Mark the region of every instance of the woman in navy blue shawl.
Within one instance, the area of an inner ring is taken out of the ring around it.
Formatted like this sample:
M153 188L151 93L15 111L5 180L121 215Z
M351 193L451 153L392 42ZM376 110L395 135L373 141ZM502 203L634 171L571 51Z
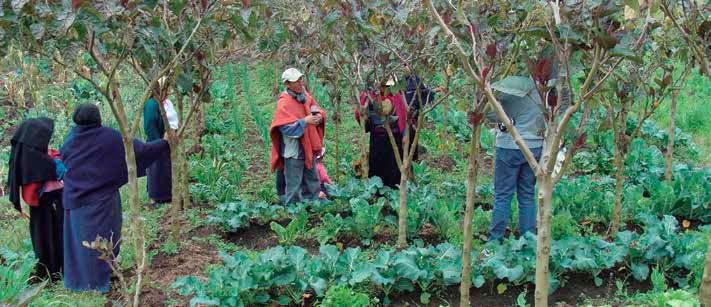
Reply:
M115 243L114 254L118 256L120 245L122 218L119 188L128 182L128 174L125 159L125 152L120 133L114 129L101 126L100 110L92 104L82 104L74 111L73 118L76 125L70 131L60 152L62 158L67 169L64 179L63 201L65 210L64 225L64 287L71 290L80 291L96 290L108 293L111 270L105 261L98 259L99 253L82 245L83 241L93 242L98 235ZM133 143L139 176L145 175L145 168L161 155L169 150L168 142L160 140L150 143L143 143L134 139Z

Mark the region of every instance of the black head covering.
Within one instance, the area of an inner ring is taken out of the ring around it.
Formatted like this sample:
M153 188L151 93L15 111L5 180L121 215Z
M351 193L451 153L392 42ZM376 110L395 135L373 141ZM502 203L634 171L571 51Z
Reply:
M75 110L73 114L73 120L75 124L85 126L101 126L101 116L98 107L93 104L89 103L85 103L78 106Z
M20 202L20 188L22 185L34 182L42 182L52 180L56 180L56 171L54 163L47 152L50 139L53 132L54 124L52 120L48 118L42 117L28 119L22 122L11 139L11 151L9 164L8 181L10 196L10 200L18 211L21 211Z

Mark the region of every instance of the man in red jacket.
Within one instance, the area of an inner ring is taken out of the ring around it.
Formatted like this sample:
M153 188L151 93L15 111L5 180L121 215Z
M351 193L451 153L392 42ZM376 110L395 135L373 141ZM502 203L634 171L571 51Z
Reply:
M324 132L326 114L316 103L309 93L303 88L302 79L303 74L294 68L290 68L282 73L282 81L287 89L279 96L269 131L271 140L270 171L283 172L284 182L283 195L280 195L281 201L286 204L303 201L317 200L320 189L319 177L315 167L315 158L321 150ZM281 173L276 173L278 178Z

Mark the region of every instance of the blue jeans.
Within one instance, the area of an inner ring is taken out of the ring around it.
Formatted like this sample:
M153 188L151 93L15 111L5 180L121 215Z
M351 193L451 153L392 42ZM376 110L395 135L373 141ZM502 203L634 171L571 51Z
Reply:
M506 149L497 147L494 168L494 190L495 194L494 199L491 224L489 231L489 241L498 240L504 236L509 220L511 205L511 201L515 191L517 195L519 214L519 230L522 235L528 232L535 233L536 219L535 189L536 177L525 158L522 152L518 149ZM531 149L536 159L540 158L542 149L540 147Z
M318 194L321 189L319 177L315 167L315 157L313 161L311 169L306 169L303 159L296 159L286 158L284 161L284 168L276 170L275 176L277 193L282 203L286 204L318 200Z

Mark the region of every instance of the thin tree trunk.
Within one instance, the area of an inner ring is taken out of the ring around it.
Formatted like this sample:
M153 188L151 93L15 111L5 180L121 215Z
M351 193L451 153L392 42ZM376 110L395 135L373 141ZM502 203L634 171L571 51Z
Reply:
M131 217L131 223L133 235L134 248L136 257L136 270L135 275L137 279L135 287L135 291L133 306L135 307L139 306L140 300L140 290L142 287L142 276L145 269L145 236L141 219L140 209L138 195L137 172L135 154L132 139L134 138L127 133L122 133L122 139L124 144L128 175L128 201ZM123 119L117 118L120 121L124 121L123 125L127 127L124 113Z
M621 219L622 190L624 183L624 159L628 140L626 136L626 130L627 112L626 105L624 100L620 100L621 104L621 107L618 118L611 117L610 119L613 130L613 137L614 141L613 148L613 156L614 166L616 170L616 176L615 197L611 215L611 220L607 235L611 236L618 232ZM614 108L609 105L608 110L609 117L614 115ZM642 126L639 122L637 126Z
M462 225L463 231L462 266L461 272L460 295L460 307L465 307L470 305L471 271L471 262L472 228L472 219L475 200L475 189L476 185L478 168L479 144L480 125L476 125L472 130L472 136L470 142L470 148L468 165L466 199L466 207Z
M537 233L535 288L535 307L548 307L549 271L549 259L550 253L551 231L552 205L553 180L550 174L545 174L542 178L538 178L538 221L539 221Z
M611 218L610 227L608 232L608 236L612 236L619 231L619 226L621 222L621 208L622 196L624 181L624 158L619 147L618 149L616 144L615 146L614 153L614 164L616 169L615 176L616 180L614 202Z
M399 191L399 200L398 223L398 246L403 249L407 247L407 205L407 175L409 171L409 162L403 162L401 169L401 175Z
M362 172L361 177L363 180L367 180L368 176L369 169L368 156L368 152L366 149L366 139L365 122L368 115L365 107L361 106L359 101L355 101L357 102L360 110L360 130L359 128L360 135L360 139L359 137L360 142L361 160L361 168Z
M449 110L448 101L446 100L442 102L443 111L442 118L442 127L444 135L448 134L448 129L447 131L448 123L448 114ZM449 92L450 79L451 79L447 72L447 65L445 65L444 73L445 79L445 92Z
M707 251L705 259L705 264L701 282L699 290L699 300L702 306L711 307L711 233L707 233Z
M334 130L335 140L335 175L334 177L336 181L338 180L340 171L340 150L339 146L340 140L340 133L339 135L340 127L340 123L341 119L340 108L341 98L340 93L336 93L336 101L335 106L336 110L335 111L336 117Z
M665 180L671 182L672 180L672 164L674 147L675 139L675 124L676 110L677 106L676 97L678 93L678 90L676 90L671 94L670 117L670 121L668 134L668 138L667 151L665 157Z
M174 144L171 144L170 153L172 178L171 179L172 183L171 200L171 238L173 242L177 242L179 235L180 228L179 225L182 204L181 199L182 194L180 190L181 185L180 182L180 163L178 155L179 141L176 137Z
M180 153L181 159L181 185L183 208L187 209L192 207L191 196L189 186L190 188L189 175L189 170L188 157L183 149Z

